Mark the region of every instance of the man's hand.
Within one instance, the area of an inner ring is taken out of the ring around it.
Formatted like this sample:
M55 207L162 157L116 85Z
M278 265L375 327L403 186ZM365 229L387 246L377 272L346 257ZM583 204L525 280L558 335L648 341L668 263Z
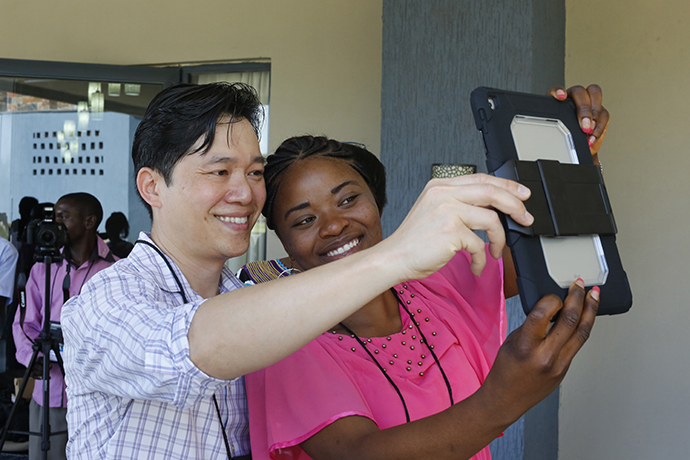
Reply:
M380 244L391 245L400 257L400 266L406 270L406 279L421 279L440 269L457 251L466 250L472 255L472 271L479 276L485 264L485 242L475 234L475 230L485 230L489 239L491 256L500 258L505 242L505 234L496 210L500 211L510 216L518 223L529 227L534 219L527 211L523 203L530 195L529 189L515 182L483 174L477 174L446 179L435 179L429 182L398 230Z
M43 356L38 356L33 365L30 372L30 377L40 381L43 377ZM49 362L49 369L52 369L52 363Z
M583 280L578 280L570 286L569 293L564 302L554 295L547 296L540 300L527 317L523 325L510 334L500 349L495 362L484 384L478 392L484 392L487 400L496 405L497 413L506 414L506 423L511 423L557 388L563 379L574 357L588 339L595 320L599 301L599 288L595 287L586 294ZM558 314L556 321L551 325L551 319Z

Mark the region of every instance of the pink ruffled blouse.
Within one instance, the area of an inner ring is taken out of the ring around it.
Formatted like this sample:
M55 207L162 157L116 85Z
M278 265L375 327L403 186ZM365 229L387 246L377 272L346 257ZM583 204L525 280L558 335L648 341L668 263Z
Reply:
M380 370L356 339L346 335L327 332L321 335L301 349L274 365L246 376L252 450L254 460L279 459L304 460L311 458L300 448L299 444L339 418L354 415L370 418L381 430L405 423L405 412L399 396ZM485 379L506 333L506 322L502 262L494 259L487 253L487 264L479 278L470 271L470 256L461 251L443 269L423 280L411 281L395 286L401 300L412 313L440 361L451 385L454 401L461 401L475 392ZM412 421L435 414L450 406L449 391L437 364L407 313L401 307L400 311L403 327L401 332L384 337L362 338L374 356L401 390ZM491 459L487 446L472 459Z

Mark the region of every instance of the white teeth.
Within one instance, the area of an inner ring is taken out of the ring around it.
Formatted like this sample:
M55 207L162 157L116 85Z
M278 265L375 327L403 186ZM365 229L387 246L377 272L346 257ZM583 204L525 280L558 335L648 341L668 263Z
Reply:
M228 223L243 224L248 222L248 217L231 217L217 216L215 217L222 221Z
M337 255L342 254L345 252L350 250L355 247L359 244L359 238L348 243L341 247L334 250L327 252L327 256L331 257Z

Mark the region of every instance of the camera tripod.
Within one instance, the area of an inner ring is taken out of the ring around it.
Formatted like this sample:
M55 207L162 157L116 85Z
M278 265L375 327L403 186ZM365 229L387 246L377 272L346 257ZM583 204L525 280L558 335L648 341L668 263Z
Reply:
M55 355L60 370L64 378L64 367L59 348L60 341L56 332L51 330L50 313L50 271L52 262L60 262L64 258L59 254L44 255L42 260L46 267L45 286L44 318L42 331L34 342L33 347L33 353L22 380L21 385L7 419L0 441L0 453L5 443L8 434L27 434L31 436L41 436L41 443L42 459L47 460L47 456L50 449L50 437L54 435L65 434L66 431L51 432L49 417L49 408L50 395L49 391L50 379L50 362L51 350ZM43 356L42 371L43 393L43 403L41 407L42 423L40 432L10 431L9 428L18 405L27 385L31 371L39 356L39 352ZM25 294L24 289L26 283L24 280L24 286L20 286L20 308L26 308Z

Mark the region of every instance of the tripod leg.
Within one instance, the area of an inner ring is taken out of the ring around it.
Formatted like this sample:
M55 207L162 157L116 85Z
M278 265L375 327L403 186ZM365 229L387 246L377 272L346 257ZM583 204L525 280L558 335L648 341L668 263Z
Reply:
M41 414L42 416L43 424L41 428L41 441L42 459L47 460L48 452L50 449L50 441L51 431L49 415L50 407L50 352L52 348L50 340L44 340L42 344L43 360L43 402Z
M9 428L13 419L16 409L21 399L28 384L31 369L35 363L37 359L38 353L38 349L36 346L33 353L26 371L23 377L21 386L16 397L9 414L0 440L0 452L1 452L6 440Z
M60 350L59 343L55 342L52 344L59 368L63 377L65 376L64 364L63 361Z
M50 418L50 413L58 413L55 408L50 408L50 361L44 358L43 375L43 399L44 403L41 409L42 426L41 427L41 443L42 459L47 460L49 451L53 445L60 449L61 444L60 439L54 443L50 440L52 436L66 434L65 431L59 431L63 428L58 427L58 431L54 432L52 430ZM42 344L43 352L44 356L50 357L50 351L54 352L61 373L64 378L64 366L59 347L59 343L55 340L45 340ZM54 422L59 424L56 419Z

